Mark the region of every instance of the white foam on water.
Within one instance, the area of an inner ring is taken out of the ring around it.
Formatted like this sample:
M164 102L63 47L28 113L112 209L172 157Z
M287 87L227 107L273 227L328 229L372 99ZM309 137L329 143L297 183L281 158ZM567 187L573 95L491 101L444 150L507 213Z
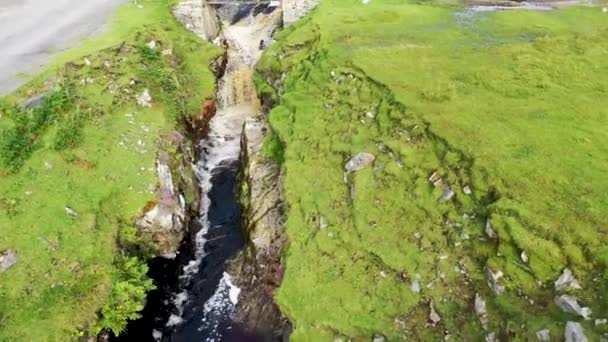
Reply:
M233 317L241 289L236 286L232 281L232 277L228 273L224 272L217 289L213 295L205 304L203 308L204 312L204 317L198 330L206 330L210 332L207 342L220 341L222 336L220 329L220 323L226 319Z

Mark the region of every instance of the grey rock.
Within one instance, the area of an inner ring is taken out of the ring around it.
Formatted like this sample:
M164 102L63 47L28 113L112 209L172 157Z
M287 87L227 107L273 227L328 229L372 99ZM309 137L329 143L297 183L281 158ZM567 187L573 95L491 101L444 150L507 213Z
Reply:
M411 290L415 293L420 293L421 289L420 280L421 282L421 276L420 274L416 274L416 275L413 282L412 281Z
M600 319L595 319L594 323L596 327L597 326L608 324L608 318L604 318Z
M137 104L142 107L149 107L153 106L151 104L152 98L148 89L146 87L142 93L142 94L137 97Z
M475 298L474 307L475 311L478 316L481 323L484 327L487 325L488 321L487 314L486 301L477 293Z
M538 340L544 342L549 342L550 340L550 331L547 329L543 329L536 332L537 341Z
M441 317L439 315L436 311L434 307L433 301L430 301L429 304L430 313L429 315L429 319L432 325L434 326L441 321Z
M485 228L485 232L488 237L492 239L496 239L497 237L497 235L495 231L491 222L490 218L488 218L486 222Z
M588 341L585 335L582 327L579 323L571 321L567 321L564 334L565 342L586 342Z
M438 200L440 202L446 202L450 200L454 197L455 193L451 188L446 186L444 189L444 191Z
M505 292L505 287L504 285L500 283L500 279L504 276L503 272L499 270L495 272L493 271L488 267L486 267L486 273L488 277L488 285L493 291L496 295L500 295Z
M384 336L379 335L375 335L373 338L373 342L385 342L385 340L386 340Z
M436 187L442 187L444 186L444 182L438 171L434 171L429 178L429 181Z
M586 307L581 307L577 301L576 297L565 294L555 298L555 303L562 311L578 315L586 319L590 319L592 312L590 308Z
M469 185L467 185L463 187L463 193L467 195L471 195L472 193L472 191Z
M560 291L568 287L570 287L576 289L580 289L582 288L578 282L575 278L572 272L569 268L565 268L559 278L554 282L555 288L556 291Z
M526 252L524 251L522 251L520 255L521 259L524 263L528 263L529 259Z
M485 342L497 342L499 341L497 337L496 336L495 332L490 332L489 334L485 336Z
M26 109L31 109L39 107L43 102L47 95L48 94L39 94L41 95L36 95L29 98L22 103L21 103L20 107Z
M16 252L12 250L7 250L0 253L0 273L4 272L6 271L17 263L18 259Z
M354 172L365 168L373 163L375 159L375 157L372 153L362 152L356 155L347 162L345 169L348 172Z
M78 216L77 212L76 212L72 209L69 207L65 207L65 210L66 214L72 217L76 217Z

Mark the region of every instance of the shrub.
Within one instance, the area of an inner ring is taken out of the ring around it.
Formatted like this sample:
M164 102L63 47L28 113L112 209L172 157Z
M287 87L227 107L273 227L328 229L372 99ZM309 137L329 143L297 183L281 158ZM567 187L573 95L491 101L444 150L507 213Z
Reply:
M139 312L144 308L146 297L146 293L156 288L152 281L147 275L148 267L144 262L135 257L129 257L121 255L116 258L116 269L114 273L113 285L110 297L107 302L103 307L101 311L102 316L95 325L93 332L97 334L104 329L109 329L117 336L123 331L129 320L139 319L141 316Z

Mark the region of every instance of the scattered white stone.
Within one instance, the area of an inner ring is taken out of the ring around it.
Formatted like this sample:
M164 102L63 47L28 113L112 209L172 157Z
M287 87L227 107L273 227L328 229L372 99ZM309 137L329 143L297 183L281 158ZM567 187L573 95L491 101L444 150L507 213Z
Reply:
M415 234L414 232L414 237L419 240L422 238L422 234L420 232L416 232Z
M485 342L499 342L498 338L496 336L495 332L490 332L489 334L485 336Z
M150 94L148 88L144 89L143 93L137 97L137 102L139 106L144 107L151 107L151 104L152 98Z
M555 303L562 311L578 315L588 320L592 314L592 310L587 307L581 307L577 301L576 297L568 295L562 295L555 298Z
M463 193L467 195L471 195L472 193L472 191L469 185L467 185L463 187Z
M441 321L441 317L439 315L436 311L434 307L433 301L430 301L429 304L430 313L429 315L429 319L432 325L433 326L434 326Z
M370 3L369 2L372 0L361 0L362 4L366 5Z
M444 185L443 180L438 171L434 171L430 177L429 176L429 181L436 187L441 187Z
M109 60L105 60L103 63L104 67L109 68L113 67L112 66L111 62Z
M485 228L485 232L488 237L492 239L496 239L497 237L497 235L490 220L490 218L488 218L486 222Z
M411 290L415 293L420 293L421 289L420 280L421 282L421 276L420 274L416 274L416 275L413 282L412 281Z
M77 217L78 215L74 210L68 207L65 207L65 211L68 215L73 217Z
M608 318L605 318L601 319L595 319L594 324L595 322L595 326L598 326L608 324Z
M173 55L173 53L172 49L166 49L161 52L161 54L164 56L169 56Z
M572 272L569 268L565 268L564 270L558 279L554 282L555 288L556 291L560 291L567 287L570 287L576 289L580 289L582 288L578 282L575 278Z
M156 49L157 47L157 42L154 40L152 40L145 45L151 49Z
M90 60L88 58L84 58L84 61L85 65L90 66L91 64Z
M537 341L538 340L544 342L549 342L550 340L550 331L547 329L543 329L536 332Z
M608 7L604 7L603 9L602 7L602 13L608 13Z
M369 111L365 113L365 115L366 117L371 119L375 118L375 117L374 113L373 113Z
M384 278L388 277L387 276L386 272L382 271L380 271L380 275Z
M520 255L521 259L524 263L528 263L529 259L525 251L522 251Z
M565 338L565 342L586 342L588 341L583 331L582 327L579 323L571 321L566 322L564 337Z

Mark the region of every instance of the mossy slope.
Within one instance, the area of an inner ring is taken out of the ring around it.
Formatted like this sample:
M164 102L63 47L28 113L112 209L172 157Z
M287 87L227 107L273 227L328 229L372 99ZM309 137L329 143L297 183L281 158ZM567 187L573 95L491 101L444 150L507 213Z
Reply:
M572 268L585 287L574 294L599 317L607 314L602 285L606 283L606 222L608 183L602 180L608 170L605 125L608 119L605 84L608 79L606 39L608 23L598 8L575 8L552 13L512 12L471 15L458 9L390 1L373 1L366 6L357 1L324 1L310 17L278 35L278 43L266 53L258 68L261 76L280 93L280 104L270 112L270 123L284 145L283 163L286 173L284 188L289 207L287 226L289 241L285 279L276 299L295 324L294 340L325 340L341 336L368 341L375 333L394 339L434 340L448 333L456 340L476 340L493 331L502 339L529 340L541 328L549 328L553 336L562 336L565 321L577 318L561 312L553 303L553 282L565 267ZM357 152L370 152L377 156L373 166L355 173L346 185L343 180L344 164ZM443 191L427 180L435 170L456 193L452 201L438 202ZM476 292L488 301L489 325L485 329L472 308ZM507 292L497 297L488 286L488 270L505 272L500 282ZM427 325L430 301L443 319L437 326ZM592 339L604 331L583 320L587 335ZM488 218L499 238L491 240L484 231ZM419 274L422 292L411 291ZM464 194L465 185L472 189L472 195ZM520 252L525 252L530 260L522 261Z
M143 271L123 256L117 244L121 232L134 238L132 224L148 201L156 198L155 162L158 146L170 144L169 136L184 115L197 114L204 99L214 94L214 78L208 66L220 51L186 31L171 17L169 1L141 1L143 10L130 3L119 9L113 26L102 36L59 57L47 72L4 100L0 118L2 162L0 177L0 250L10 249L18 253L18 263L0 276L0 341L64 341L74 339L95 322L97 314L105 303L104 318L96 328L110 327L120 329L126 317L132 318L150 286L145 279L136 279ZM51 94L39 109L21 110L15 105L29 96L47 92ZM151 108L139 107L135 98L148 88L153 99ZM120 297L129 292L139 303L129 308L131 298ZM152 49L145 45L154 39L158 47ZM56 96L64 100L59 106L52 101Z

